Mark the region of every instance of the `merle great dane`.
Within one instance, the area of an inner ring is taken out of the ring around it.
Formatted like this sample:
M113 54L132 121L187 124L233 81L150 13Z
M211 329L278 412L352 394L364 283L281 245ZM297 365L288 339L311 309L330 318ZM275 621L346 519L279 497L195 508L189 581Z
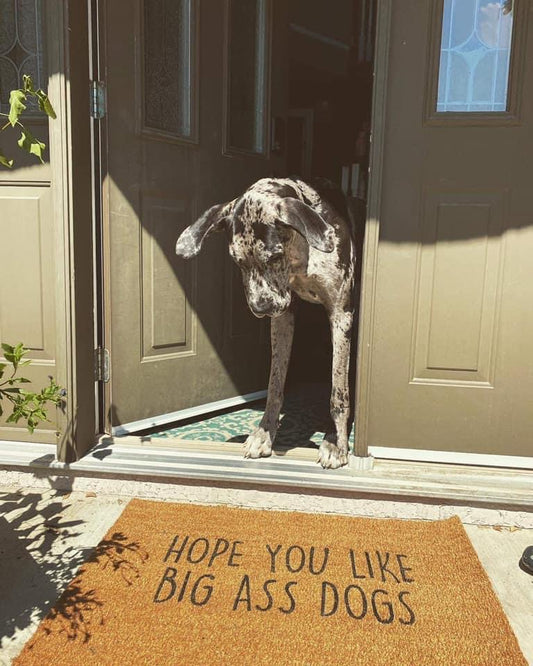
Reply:
M193 257L199 252L206 237L213 231L226 229L229 235L229 253L241 270L248 305L255 317L271 317L271 336L272 356L266 409L258 428L248 436L244 446L244 457L257 458L270 455L277 430L294 330L293 292L306 301L323 304L329 318L333 349L332 372L331 413L336 433L327 434L319 449L318 461L324 468L338 468L348 462L348 422L350 407L348 374L349 370L351 334L354 311L354 282L355 254L349 206L342 192L327 181L318 180L312 184L293 178L264 178L255 183L233 201L213 206L181 234L176 245L176 253L185 258Z

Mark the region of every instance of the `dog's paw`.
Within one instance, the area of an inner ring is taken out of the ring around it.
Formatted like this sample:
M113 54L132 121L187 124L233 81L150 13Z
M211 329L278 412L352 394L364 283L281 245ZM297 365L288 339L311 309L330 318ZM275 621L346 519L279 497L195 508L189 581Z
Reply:
M264 430L262 427L258 427L253 433L251 433L244 444L244 458L254 458L267 457L271 455L273 439L269 431Z
M323 468L336 469L345 465L348 463L348 452L340 450L337 444L324 439L321 443L319 448L318 461L322 466Z

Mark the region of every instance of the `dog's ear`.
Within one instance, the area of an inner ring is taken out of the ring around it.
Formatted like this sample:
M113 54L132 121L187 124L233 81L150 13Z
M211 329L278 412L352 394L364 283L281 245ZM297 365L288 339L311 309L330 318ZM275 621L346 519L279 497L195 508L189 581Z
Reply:
M222 230L233 209L233 202L218 204L211 207L199 218L182 232L176 244L176 254L187 259L196 256L199 252L202 246L204 239L212 232Z
M291 197L286 197L281 200L279 207L279 218L282 223L293 228L305 238L310 246L324 252L332 252L334 248L333 230L319 214L301 200Z

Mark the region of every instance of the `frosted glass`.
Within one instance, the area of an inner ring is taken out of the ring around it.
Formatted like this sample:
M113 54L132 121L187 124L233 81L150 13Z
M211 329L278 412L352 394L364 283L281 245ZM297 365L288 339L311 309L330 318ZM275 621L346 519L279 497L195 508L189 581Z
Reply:
M437 112L501 112L507 109L508 86L513 16L511 0L444 0L437 105Z

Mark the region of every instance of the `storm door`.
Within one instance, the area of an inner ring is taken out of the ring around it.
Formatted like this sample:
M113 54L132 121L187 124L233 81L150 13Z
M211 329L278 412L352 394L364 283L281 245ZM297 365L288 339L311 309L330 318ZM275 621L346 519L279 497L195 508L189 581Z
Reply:
M379 239L377 246L373 304L367 299L364 314L367 329L364 349L371 349L365 360L368 382L362 381L358 393L366 405L358 424L359 438L374 447L515 456L533 456L533 231L531 174L533 170L533 17L528 0L436 0L424 1L381 2L381 24L390 10L390 35L383 158L383 173Z
M268 365L268 329L247 310L239 274L230 261L223 233L209 238L197 259L187 261L175 256L177 235L209 206L233 199L257 178L274 173L282 162L272 149L270 121L284 111L284 86L276 78L282 70L284 35L283 3L270 0L231 0L208 2L193 0L114 0L103 3L105 81L107 89L107 164L104 185L104 210L107 244L107 283L106 305L111 366L108 425L133 424L129 430L171 420L170 414L266 389Z

